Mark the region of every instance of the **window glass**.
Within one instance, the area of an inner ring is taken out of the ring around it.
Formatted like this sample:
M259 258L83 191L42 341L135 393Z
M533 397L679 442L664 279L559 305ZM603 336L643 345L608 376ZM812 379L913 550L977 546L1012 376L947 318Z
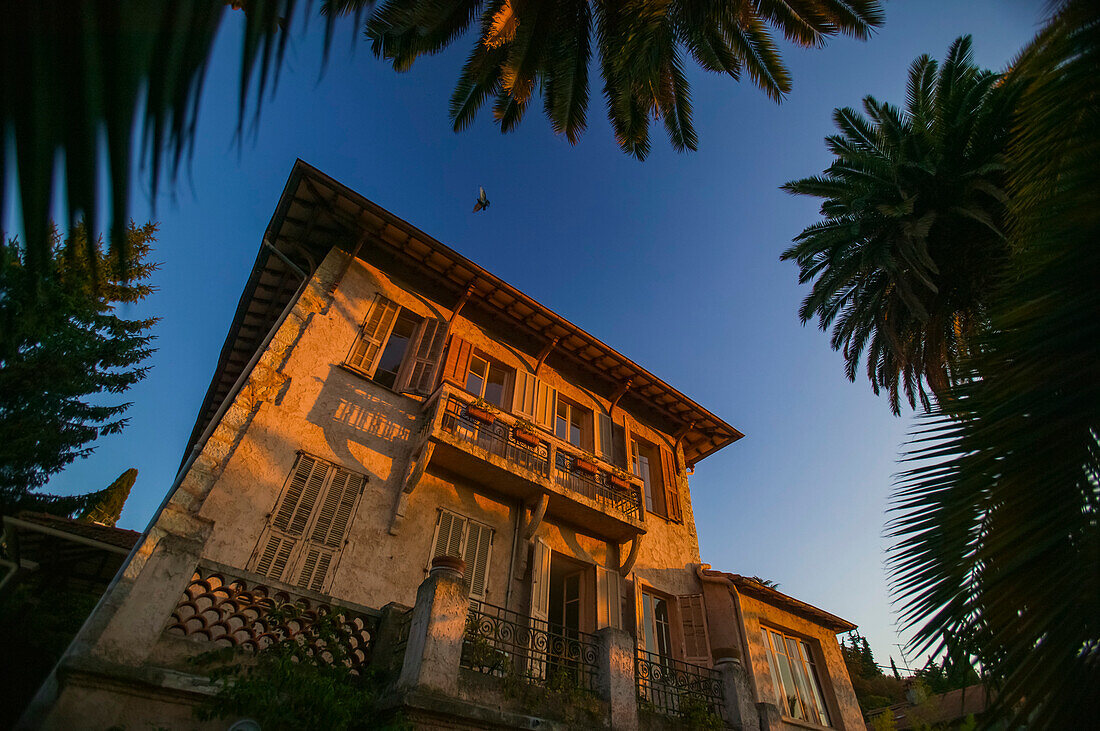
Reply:
M487 362L479 357L475 356L471 356L470 360L466 385L466 390L472 394L481 397L483 392L487 367Z
M642 593L644 641L646 651L657 655L663 658L671 657L671 646L668 607L665 599L646 593Z
M591 411L566 400L559 395L558 399L555 426L555 435L559 438L589 452L592 450L593 440L592 434L593 428L593 415Z
M396 381L397 375L403 361L410 341L414 335L421 319L404 309L397 320L380 358L373 380L386 387L393 388Z
M806 642L785 636L772 630L761 629L775 688L777 702L786 716L797 719L806 720L825 726L830 724L820 684L812 658L810 647Z
M643 489L646 509L652 513L654 510L654 499L648 457L639 452L637 442L634 442L633 467L634 474L642 479L643 483Z
M495 363L490 363L488 370L488 375L484 390L484 396L485 400L501 408L505 407L505 398L507 378L507 372L505 368Z

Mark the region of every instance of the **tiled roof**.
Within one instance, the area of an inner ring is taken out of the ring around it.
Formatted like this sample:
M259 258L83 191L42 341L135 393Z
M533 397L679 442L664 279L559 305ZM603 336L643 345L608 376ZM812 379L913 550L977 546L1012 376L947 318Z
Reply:
M131 549L140 537L141 534L135 531L91 523L84 523L76 520L44 513L22 511L16 517L22 521L31 523L125 549Z

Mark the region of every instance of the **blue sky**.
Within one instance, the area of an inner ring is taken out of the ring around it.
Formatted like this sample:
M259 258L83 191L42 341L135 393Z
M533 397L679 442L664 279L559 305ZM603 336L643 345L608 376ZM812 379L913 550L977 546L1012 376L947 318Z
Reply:
M64 494L102 488L130 466L141 472L119 525L142 530L171 484L262 234L297 156L459 251L648 368L744 432L747 437L699 464L691 483L703 560L723 570L778 580L782 590L860 625L881 663L901 656L884 565L887 500L910 419L893 417L865 381L849 384L825 334L798 321L797 267L778 259L795 234L818 219L815 201L795 199L777 189L785 181L819 172L830 162L823 143L834 106L856 106L865 94L903 105L907 67L920 53L942 58L954 37L970 32L978 64L1002 70L1040 26L1042 2L887 2L886 25L867 42L836 38L824 49L808 51L781 46L795 83L790 97L778 106L751 85L690 69L699 152L677 155L656 123L651 155L643 164L623 154L614 143L594 73L587 133L576 147L555 135L535 104L517 132L502 136L486 112L465 132L453 134L446 114L449 95L471 39L398 75L360 44L349 54L353 28L344 22L325 75L319 76L321 23L295 33L275 96L266 100L256 133L235 145L239 14L229 13L208 71L193 159L173 190L163 192L153 209L145 184L134 197L133 218L159 221L157 292L131 314L161 316L150 376L126 395L134 402L127 431L99 441L96 453L53 479L45 489ZM480 184L493 204L486 213L470 214Z

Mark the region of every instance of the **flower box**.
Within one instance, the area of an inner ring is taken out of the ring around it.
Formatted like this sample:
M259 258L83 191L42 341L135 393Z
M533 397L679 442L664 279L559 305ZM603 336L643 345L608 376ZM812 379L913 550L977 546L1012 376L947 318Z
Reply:
M574 461L574 470L592 475L596 475L598 471L596 464L586 459L580 458L576 458Z
M540 441L537 434L527 430L516 428L513 433L517 440L531 447L539 447Z
M487 410L477 406L471 405L467 407L467 415L471 418L489 425L493 424L497 418Z
M608 475L608 480L611 486L626 491L631 490L632 486L631 482L625 477L619 476L612 473Z

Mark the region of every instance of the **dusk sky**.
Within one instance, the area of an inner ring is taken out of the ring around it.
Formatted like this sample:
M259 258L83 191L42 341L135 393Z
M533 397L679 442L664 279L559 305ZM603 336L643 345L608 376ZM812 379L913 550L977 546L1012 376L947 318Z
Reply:
M901 656L885 568L888 499L911 418L891 416L886 398L874 396L865 377L853 384L844 377L843 360L814 325L801 326L797 309L808 288L797 285L797 265L778 259L795 235L818 219L817 202L780 192L782 182L820 172L830 161L824 145L834 107L856 106L867 93L902 106L908 66L921 53L942 59L954 37L972 33L977 64L1001 71L1039 28L1042 2L887 2L885 26L867 42L834 38L825 49L805 51L780 43L795 86L779 106L751 84L689 68L699 152L675 154L660 123L651 124L652 152L644 163L619 152L606 117L597 73L591 73L589 129L576 147L554 134L536 102L516 133L501 135L487 108L465 132L453 133L447 115L449 95L473 37L399 75L369 52L349 20L343 23L325 74L319 77L322 23L298 24L274 98L266 98L256 133L235 145L240 13L229 12L208 69L193 160L175 185L151 206L146 175L132 206L135 221L158 220L156 293L127 315L161 317L150 376L125 396L133 402L128 430L97 442L97 452L53 479L45 490L65 494L101 489L130 466L140 473L119 526L143 530L171 484L264 231L296 158L302 159L458 251L625 354L741 430L745 438L701 462L690 482L703 560L722 570L776 580L781 590L858 624L882 663ZM487 212L470 213L480 185L492 202Z

